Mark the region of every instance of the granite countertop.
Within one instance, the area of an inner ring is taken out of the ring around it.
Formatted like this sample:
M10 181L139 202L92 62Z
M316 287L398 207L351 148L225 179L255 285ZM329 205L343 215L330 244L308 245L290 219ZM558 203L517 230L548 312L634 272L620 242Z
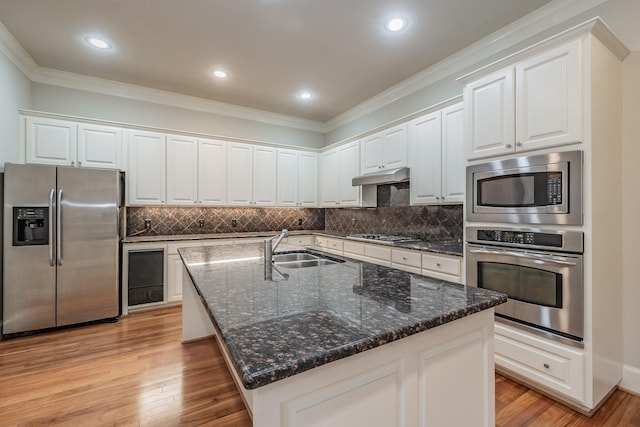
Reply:
M127 243L160 242L163 241L183 241L194 240L217 239L242 238L269 237L277 235L280 231L268 231L266 232L252 232L230 233L204 234L171 235L149 236L142 235L125 237L122 242ZM416 250L459 256L463 256L463 244L458 242L418 241L412 242L394 244L393 247L399 247ZM330 237L345 238L351 233L327 230L289 230L289 234L293 236L298 235L322 235ZM381 244L373 240L365 243Z
M322 365L438 326L506 302L505 295L482 289L434 279L368 263L326 254L330 258L345 261L330 265L293 269L280 266L268 272L262 259L263 244L248 244L184 248L178 250L215 327L229 350L241 381L247 389L254 389ZM302 249L294 245L281 244L277 252ZM316 250L306 250L311 253L324 254Z

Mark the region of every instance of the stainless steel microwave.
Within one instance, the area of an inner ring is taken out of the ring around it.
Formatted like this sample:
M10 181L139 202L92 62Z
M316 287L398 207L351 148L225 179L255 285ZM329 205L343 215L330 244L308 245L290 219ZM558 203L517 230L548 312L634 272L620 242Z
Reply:
M467 167L467 189L466 198L467 220L474 222L495 222L504 223L582 225L583 221L582 198L583 151L570 151L498 160Z

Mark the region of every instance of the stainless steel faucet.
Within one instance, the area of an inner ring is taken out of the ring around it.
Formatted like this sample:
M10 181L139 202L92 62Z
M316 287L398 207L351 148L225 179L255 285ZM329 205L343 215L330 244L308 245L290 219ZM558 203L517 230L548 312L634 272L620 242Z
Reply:
M264 258L265 262L271 262L273 255L273 253L284 238L288 236L288 229L283 229L280 235L274 236L264 241ZM274 244L273 240L276 239Z

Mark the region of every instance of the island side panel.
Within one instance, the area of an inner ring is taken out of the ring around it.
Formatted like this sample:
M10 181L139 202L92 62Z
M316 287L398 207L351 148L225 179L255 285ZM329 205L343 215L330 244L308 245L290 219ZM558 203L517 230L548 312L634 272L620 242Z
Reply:
M183 282L182 319L182 343L215 335L215 330L207 312L183 264L182 268Z
M494 310L490 309L423 332L314 369L253 390L253 427L269 427L274 426L303 427L366 425L370 427L404 427L461 425L491 427L495 426L493 338L493 320Z

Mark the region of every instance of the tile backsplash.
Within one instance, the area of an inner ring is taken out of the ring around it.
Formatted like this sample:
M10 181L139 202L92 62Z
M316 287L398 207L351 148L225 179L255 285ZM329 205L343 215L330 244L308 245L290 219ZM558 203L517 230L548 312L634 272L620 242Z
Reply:
M325 216L325 229L349 233L373 233L410 236L429 241L461 241L463 234L463 205L443 205L441 206L416 206L340 209L327 209Z
M143 234L148 236L169 235L276 231L286 228L290 230L326 230L350 233L372 233L406 235L432 241L461 241L463 232L463 212L462 205L424 206L409 206L408 191L408 184L395 184L390 186L378 186L378 208L242 208L220 207L131 207L127 209L127 236L143 230L145 220L151 220L151 229ZM236 227L231 223L236 219Z
M143 234L148 236L163 235L202 234L274 231L286 228L290 230L323 230L325 223L325 210L317 208L248 208L206 207L129 207L127 211L127 236L144 229L144 221L148 218L151 222L151 230ZM232 226L232 220L238 221L236 226ZM298 225L300 218L303 224Z

